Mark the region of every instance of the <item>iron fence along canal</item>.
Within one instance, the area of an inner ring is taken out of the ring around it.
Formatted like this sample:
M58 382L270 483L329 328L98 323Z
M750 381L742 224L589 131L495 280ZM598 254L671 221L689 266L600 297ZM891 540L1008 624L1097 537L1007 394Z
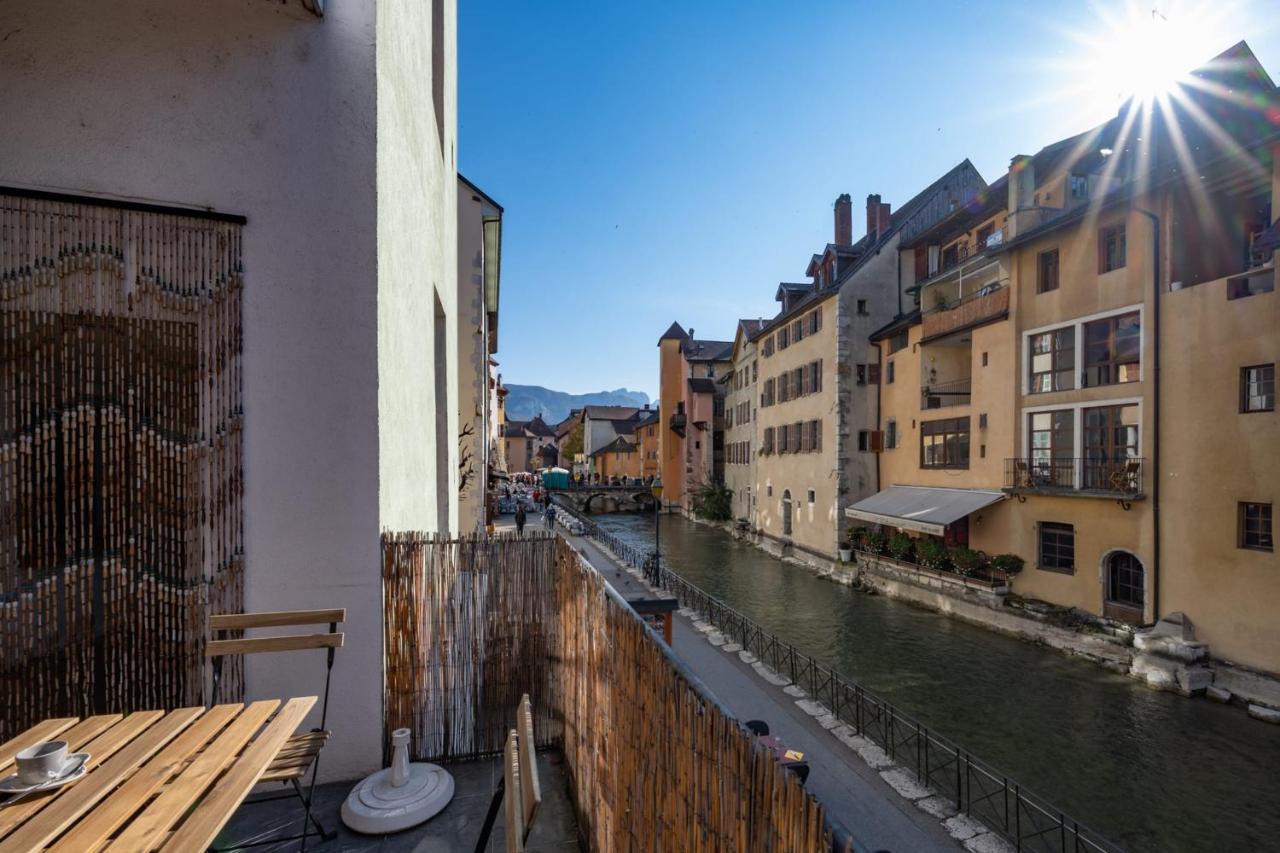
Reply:
M995 768L881 698L775 636L753 620L688 581L660 561L655 567L653 552L633 546L570 509L590 537L608 549L621 561L644 572L650 582L671 592L679 602L769 668L787 678L857 734L884 750L890 759L914 773L919 784L927 785L959 812L971 816L1012 843L1020 853L1123 853L1123 849Z

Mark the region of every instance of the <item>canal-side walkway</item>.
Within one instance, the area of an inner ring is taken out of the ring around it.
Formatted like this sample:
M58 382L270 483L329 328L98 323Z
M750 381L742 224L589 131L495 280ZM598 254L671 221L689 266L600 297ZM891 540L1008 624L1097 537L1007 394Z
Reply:
M796 697L767 681L738 655L708 641L708 633L696 626L695 620L677 612L673 622L673 650L738 719L763 719L788 745L804 752L812 770L805 785L867 850L912 851L994 851L1010 849L1005 842L971 819L954 816L954 809L915 784L913 775L891 769L887 756L873 746L865 750L872 764L801 708ZM648 586L598 545L580 536L567 536L569 542L624 596L650 591Z

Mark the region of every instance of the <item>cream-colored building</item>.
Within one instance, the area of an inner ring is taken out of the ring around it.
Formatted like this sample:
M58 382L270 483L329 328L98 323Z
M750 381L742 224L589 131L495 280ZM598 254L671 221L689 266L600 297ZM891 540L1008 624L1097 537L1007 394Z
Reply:
M754 491L758 496L754 527L764 538L790 548L829 558L835 550L837 480L836 447L831 431L836 369L835 353L837 290L828 289L795 297L776 318L762 325L755 338L760 363L759 404L755 420L759 441L756 457Z
M731 358L732 368L717 380L724 388L725 429L724 434L724 482L732 495L732 514L735 520L746 520L750 527L756 527L755 494L757 451L755 422L758 410L758 391L759 365L756 346L750 338L764 325L762 320L741 319L737 325Z
M459 522L457 343L458 314L455 2L328 3L322 18L300 0L234 4L125 0L109 3L52 3L22 0L4 5L5 37L0 43L0 185L0 209L45 205L22 225L54 235L53 223L105 223L100 241L116 248L119 276L99 281L114 300L167 290L206 295L235 281L234 329L222 354L241 366L235 387L243 406L229 415L228 432L191 439L227 447L227 490L211 498L188 492L189 505L226 513L223 559L191 556L173 570L196 581L214 578L244 592L225 605L261 611L346 607L346 643L338 653L327 724L338 733L326 747L321 772L329 778L354 778L380 767L385 744L377 726L382 692L382 604L379 540L382 530L457 530ZM322 688L322 674L287 655L255 655L245 661L247 698L314 695ZM25 238L4 246L8 263L25 266L36 260L11 253L35 242ZM55 240L42 249L49 258L75 247ZM200 541L185 525L174 531L176 541ZM181 245L190 263L180 269L169 263ZM4 301L4 312L25 310L18 302ZM169 255L147 254L163 240ZM125 576L144 567L125 562Z
M810 283L780 283L776 295L782 310L751 336L759 362L756 471L754 526L770 547L784 554L834 560L845 535L847 505L876 492L879 479L875 457L858 447L859 434L876 428L878 394L869 380L868 337L902 310L909 281L899 275L898 246L974 200L986 185L967 159L940 177L896 211L877 194L867 197L865 236L853 241L851 197L843 194L835 200L833 241L811 259L806 271Z

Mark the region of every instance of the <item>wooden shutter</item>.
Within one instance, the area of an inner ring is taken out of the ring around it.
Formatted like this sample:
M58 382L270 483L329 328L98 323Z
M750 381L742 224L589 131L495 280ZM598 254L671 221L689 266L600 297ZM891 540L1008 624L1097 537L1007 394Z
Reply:
M876 364L869 364L867 367L867 380L868 384L880 384L880 365Z
M869 437L870 441L870 451L878 453L883 452L884 448L884 435L883 431L876 430L871 432Z

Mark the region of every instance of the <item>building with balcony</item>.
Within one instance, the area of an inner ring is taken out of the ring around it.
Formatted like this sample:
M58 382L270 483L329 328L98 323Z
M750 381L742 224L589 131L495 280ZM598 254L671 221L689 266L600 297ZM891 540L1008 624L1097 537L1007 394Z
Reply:
M1015 552L1027 563L1012 585L1018 594L1141 626L1181 612L1214 656L1280 673L1280 631L1267 604L1278 597L1271 512L1280 478L1280 433L1274 411L1274 368L1280 340L1275 288L1277 161L1274 84L1243 43L1200 68L1163 110L1131 101L1108 123L1013 161L1006 181L1005 222L995 226L980 253L939 254L936 270L932 247L912 258L927 277L919 284L920 309L879 330L881 424L865 441L879 456L885 482L951 489L958 487L1005 495L929 531L903 514L894 525L884 502L852 511L865 521L948 537L991 553Z
M700 340L674 322L659 340L659 407L665 422L659 437L659 470L664 487L663 502L690 513L692 493L698 486L723 481L724 403L725 388L715 381L731 369L732 341Z
M965 205L899 245L901 265L915 280L906 289L922 306L877 329L869 338L878 349L872 363L856 367L856 379L879 392L879 425L858 431L857 452L878 460L881 491L853 504L845 514L856 522L885 524L921 535L936 536L949 546L983 548L979 519L1002 498L1004 448L1011 448L1014 394L1008 381L1016 356L1008 308L1009 293L1000 258L992 251L1000 245L1005 221L1006 178L999 179ZM918 511L936 505L925 521Z

